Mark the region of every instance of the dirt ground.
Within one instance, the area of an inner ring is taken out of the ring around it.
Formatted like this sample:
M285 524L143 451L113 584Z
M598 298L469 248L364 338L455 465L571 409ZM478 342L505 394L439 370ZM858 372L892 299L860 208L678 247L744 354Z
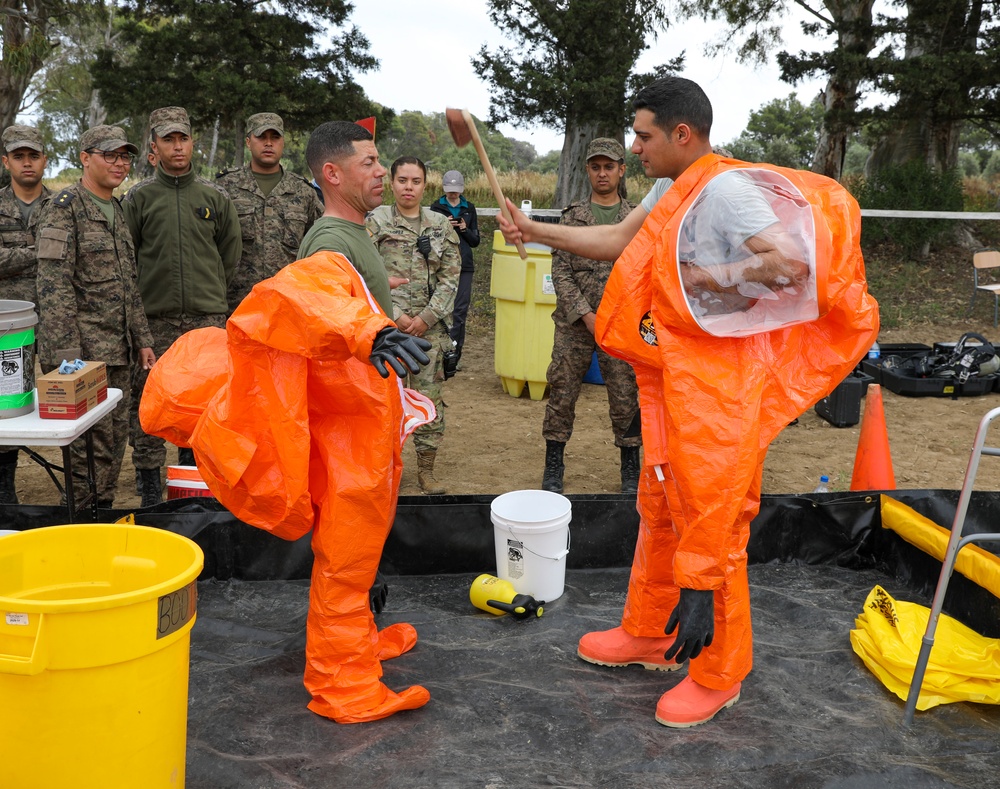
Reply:
M505 393L494 370L492 333L472 319L459 374L445 385L447 427L437 466L437 476L453 494L494 494L540 486L544 460L544 441L540 434L546 401L532 401L526 392L518 399ZM978 423L986 412L1000 405L1000 393L958 399L899 396L884 389L884 410L898 489L961 488ZM763 492L781 494L813 491L822 473L829 476L831 491L849 490L861 424L848 428L835 428L810 409L773 442L765 465ZM613 445L604 386L585 384L578 406L574 434L566 449L565 492L571 494L619 492L619 452ZM977 331L993 341L1000 335L992 326L979 324L882 331L881 343L925 343L957 340L964 331ZM58 504L58 492L43 470L21 453L16 487L21 504ZM134 491L134 472L127 454L118 488L116 507L138 507L139 501ZM987 457L979 470L976 489L1000 489L1000 461ZM405 447L402 495L419 494L412 444ZM58 462L59 449L44 449L42 454ZM175 449L169 448L167 462L176 462ZM997 446L1000 438L990 438L986 445Z

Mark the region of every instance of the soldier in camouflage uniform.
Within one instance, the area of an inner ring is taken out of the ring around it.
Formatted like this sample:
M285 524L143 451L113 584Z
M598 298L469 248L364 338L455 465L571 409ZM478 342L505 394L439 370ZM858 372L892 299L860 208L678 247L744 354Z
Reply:
M390 171L395 203L391 206L379 206L368 215L367 226L384 261L389 277L409 280L391 291L393 319L402 331L427 339L433 345L427 353L431 360L419 373L410 375L408 385L432 400L438 413L434 421L415 430L413 439L418 461L418 477L421 490L428 494L444 494L445 488L434 478L434 465L445 427L442 393L444 379L443 354L453 350L454 344L449 335L449 326L461 270L459 239L450 222L443 216L421 205L426 179L426 166L416 157L401 157L392 164Z
M129 432L129 393L132 364L148 371L155 361L153 343L138 290L134 249L123 211L112 193L126 177L139 148L129 142L120 127L100 125L86 131L79 140L83 179L57 194L43 207L37 229L38 278L37 283L40 320L39 342L43 369L52 370L64 360L84 359L106 362L109 387L123 390L123 402L92 429L99 506L111 508ZM85 443L81 438L70 446L75 462L85 463Z
M154 175L133 186L121 202L135 245L140 290L156 353L161 356L181 334L203 327L224 327L228 313L227 289L242 253L241 229L233 202L219 186L196 175L191 165L194 144L187 111L180 107L162 107L150 113L151 149L158 159ZM162 495L161 469L166 463L165 439L144 433L139 422L138 409L147 374L138 370L132 392L131 425L132 460L137 472L137 484L143 508L158 503ZM189 448L181 448L177 456L183 465L194 465L194 456Z
M638 429L638 393L635 375L630 365L605 353L594 341L594 324L598 308L614 262L593 260L563 251L555 251L553 255L552 276L557 302L553 315L555 332L551 363L547 371L550 392L541 433L546 441L546 458L542 489L560 493L563 489L563 451L572 433L576 403L595 349L607 392L615 445L620 448L622 493L636 493L638 488L640 433ZM619 185L625 171L623 146L611 138L596 138L588 146L587 163L592 192L589 199L571 204L562 214L561 225L580 226L620 223L633 209L635 205L619 197Z
M248 119L246 129L246 143L251 155L251 162L243 168L220 173L216 183L225 190L235 204L242 230L243 254L228 288L229 313L234 310L255 284L276 274L281 268L297 259L297 251L306 232L323 213L323 206L311 184L299 175L284 170L280 164L284 146L282 118L275 113L257 113Z
M11 175L11 184L0 191L0 298L36 302L36 274L35 233L40 206L49 198L50 192L42 183L46 162L41 134L36 128L20 125L13 125L2 131L3 165ZM0 504L17 504L15 480L19 448L0 446ZM32 365L28 375L33 374L33 355L28 351L23 361Z

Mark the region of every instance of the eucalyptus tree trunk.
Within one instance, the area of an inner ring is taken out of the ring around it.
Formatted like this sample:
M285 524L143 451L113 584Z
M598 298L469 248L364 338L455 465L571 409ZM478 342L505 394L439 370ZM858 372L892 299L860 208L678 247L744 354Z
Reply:
M553 208L564 208L573 202L587 198L592 193L587 171L586 152L590 142L597 137L609 137L623 143L624 136L621 130L610 130L595 123L580 123L568 120L561 154ZM623 177L621 193L625 197Z
M47 38L49 7L50 3L40 0L33 2L18 2L14 0L0 0L0 37L2 41L2 57L0 63L0 129L14 124L25 94L34 75L42 66L52 47Z
M938 171L954 170L958 164L959 137L966 119L972 113L974 102L970 95L976 86L974 79L962 71L956 70L946 75L947 87L939 90L923 90L923 86L900 94L897 103L897 121L875 146L865 168L867 174L889 166L919 160ZM935 0L906 0L908 18L916 21L908 27L904 55L905 60L915 61L926 55L932 64L949 55L956 58L976 52L977 40L983 24L984 0L970 0L961 12L944 16L934 13L938 8ZM928 73L926 83L932 86L943 78L941 74Z
M838 31L837 51L842 63L830 75L822 95L825 112L813 158L812 171L839 181L842 172L849 134L854 127L850 120L857 107L858 92L865 61L876 40L872 26L872 10L875 0L827 0L826 5Z

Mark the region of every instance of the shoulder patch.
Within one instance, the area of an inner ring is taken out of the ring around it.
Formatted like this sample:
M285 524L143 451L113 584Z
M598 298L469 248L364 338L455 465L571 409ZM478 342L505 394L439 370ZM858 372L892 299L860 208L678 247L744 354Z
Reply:
M51 200L55 205L64 206L69 206L72 202L77 197L76 193L68 189L63 189Z
M217 172L215 178L219 179L230 174L235 173L241 172L241 168L235 168L233 169L221 170Z

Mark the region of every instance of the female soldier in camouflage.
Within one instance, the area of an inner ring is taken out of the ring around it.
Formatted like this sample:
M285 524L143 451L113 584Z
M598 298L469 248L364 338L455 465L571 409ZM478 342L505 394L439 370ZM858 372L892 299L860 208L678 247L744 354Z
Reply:
M443 355L453 349L449 328L461 267L458 236L447 218L421 206L426 180L426 166L416 157L400 157L390 166L391 184L395 200L394 206L379 206L368 215L367 226L384 261L390 278L402 278L406 282L392 290L393 319L401 331L430 340L432 346L428 353L432 361L417 374L410 374L407 385L433 400L437 413L435 421L414 431L414 442L418 460L418 477L421 490L427 494L440 494L446 491L434 478L434 465L445 427L441 385L445 379Z

